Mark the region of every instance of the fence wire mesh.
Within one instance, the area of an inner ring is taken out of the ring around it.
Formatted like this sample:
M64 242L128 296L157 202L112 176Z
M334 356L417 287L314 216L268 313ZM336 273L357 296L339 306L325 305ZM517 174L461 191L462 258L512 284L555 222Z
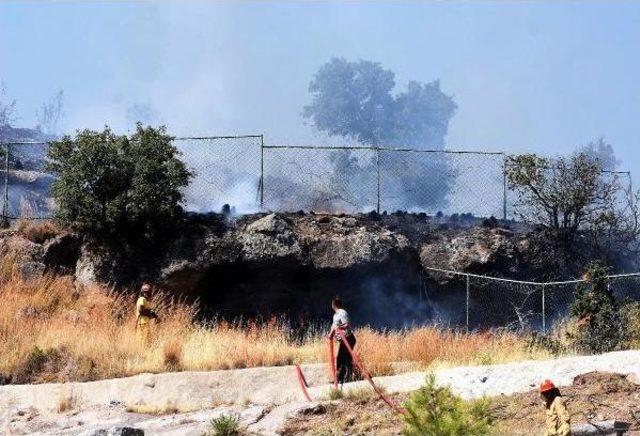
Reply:
M372 210L422 212L433 215L439 212L450 216L465 214L480 217L515 218L513 205L516 194L506 188L504 170L506 154L485 152L436 151L362 146L348 147L266 145L261 134L235 136L189 137L175 138L174 143L195 176L185 191L185 209L194 212L218 212L225 203L236 208L237 213L250 213L262 210L281 211L308 211L338 213L368 212ZM45 171L47 143L4 143L1 153L8 149L7 194L4 217L50 218L54 209L49 189L54 178ZM619 191L620 204L627 204L632 191L630 172L609 172L605 175L623 186Z
M260 187L262 170L260 157L263 140L261 135L229 136L231 137L175 138L174 144L182 154L182 158L190 170L194 173L194 177L189 185L185 190L185 210L196 212L219 212L224 204L232 205L244 213L257 212L260 208Z
M434 268L426 268L430 277L423 277L423 290L426 301L426 317L453 327L461 327L471 330L479 330L491 328L506 328L512 330L522 330L549 331L560 320L565 319L569 316L576 288L583 280L542 283L513 280ZM640 301L640 273L607 276L607 283L617 302L623 304L629 301Z
M36 219L47 218L52 215L54 204L50 192L51 184L54 179L46 170L47 143L37 143L17 142L15 143L5 143L0 149L0 161L2 165L3 188L2 213L3 218L14 219L21 217Z

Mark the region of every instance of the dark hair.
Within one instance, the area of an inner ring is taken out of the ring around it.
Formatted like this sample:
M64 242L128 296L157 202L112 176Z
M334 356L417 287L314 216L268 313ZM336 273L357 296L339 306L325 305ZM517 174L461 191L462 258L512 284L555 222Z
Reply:
M332 305L333 305L337 308L342 308L342 302L341 298L336 296L332 300Z
M543 394L546 403L546 407L547 409L551 407L551 405L555 399L557 397L562 396L558 388L556 387L544 393Z

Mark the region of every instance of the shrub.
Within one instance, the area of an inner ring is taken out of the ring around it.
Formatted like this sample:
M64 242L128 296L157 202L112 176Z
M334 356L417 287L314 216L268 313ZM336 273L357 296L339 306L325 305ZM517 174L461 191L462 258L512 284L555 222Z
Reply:
M240 435L240 418L236 415L224 415L224 414L220 416L211 420L210 425L209 431L204 436L235 436Z
M490 401L486 399L467 402L454 395L448 387L437 387L435 383L435 376L432 374L427 377L425 386L414 392L404 406L408 412L403 416L405 423L403 434L409 436L431 435L436 436L453 436L472 435L477 436L489 434L491 423L491 416L489 412Z
M640 348L640 302L636 301L634 302L630 302L622 306L620 313L622 323L625 327L625 341L624 346L625 348L636 349Z
M182 362L181 358L182 354L182 344L177 340L173 340L166 343L163 348L163 358L164 364L168 370L172 371L176 371L182 369Z
M574 338L576 346L584 351L598 353L611 351L617 348L624 338L624 327L621 321L618 306L606 282L606 268L595 262L588 269L585 275L586 281L578 284L575 291L574 300L571 306L571 315L578 319L578 328Z
M39 244L43 243L59 234L60 230L56 224L50 221L32 222L26 219L21 219L16 230L27 239L32 242Z
M192 175L179 158L179 152L171 143L172 139L163 127L155 129L138 124L135 132L131 137L115 135L107 126L102 132L87 130L77 132L75 139L68 136L49 144L48 155L50 162L47 168L57 176L51 188L58 207L56 213L58 219L76 229L96 236L131 235L142 235L150 238L176 217L183 195L180 189L187 185Z
M31 381L35 377L47 371L47 369L51 370L53 368L46 368L49 366L56 366L56 364L61 358L61 353L55 349L48 349L44 350L35 345L25 358L22 367L18 372L16 378L18 383L27 382Z

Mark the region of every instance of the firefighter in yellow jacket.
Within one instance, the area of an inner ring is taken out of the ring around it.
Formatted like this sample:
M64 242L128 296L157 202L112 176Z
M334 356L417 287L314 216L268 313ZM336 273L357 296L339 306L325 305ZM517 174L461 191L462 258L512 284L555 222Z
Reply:
M141 288L140 295L136 303L136 334L140 343L145 346L149 346L151 337L150 324L151 319L155 319L158 320L158 316L150 304L151 292L150 284L144 283Z
M546 411L546 429L545 436L571 436L571 430L570 415L567 409L564 399L561 395L559 389L549 380L545 380L540 387L540 393L545 403Z

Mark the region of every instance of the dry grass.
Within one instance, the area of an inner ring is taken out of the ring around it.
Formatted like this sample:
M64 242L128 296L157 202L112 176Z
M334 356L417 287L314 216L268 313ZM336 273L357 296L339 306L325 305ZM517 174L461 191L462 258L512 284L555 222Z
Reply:
M320 332L310 334L302 341L294 341L288 328L279 322L236 324L218 321L204 325L193 322L195 308L159 295L154 296L153 301L162 317L162 322L152 325L152 342L149 347L143 346L136 337L134 311L135 295L95 287L76 290L70 277L46 277L25 281L14 272L9 260L0 260L0 376L14 383L84 380L118 377L145 372L160 372L180 370L213 370L327 361L326 339ZM407 361L418 362L422 365L441 365L487 363L549 356L543 351L528 352L525 340L513 334L492 332L473 334L458 333L434 327L421 327L402 332L380 332L366 327L355 331L359 342L356 347L372 374L385 374L391 371L390 362Z
M17 224L16 230L27 239L32 242L39 244L41 244L54 237L60 234L60 229L54 222L47 220L39 221L35 221L23 218Z

